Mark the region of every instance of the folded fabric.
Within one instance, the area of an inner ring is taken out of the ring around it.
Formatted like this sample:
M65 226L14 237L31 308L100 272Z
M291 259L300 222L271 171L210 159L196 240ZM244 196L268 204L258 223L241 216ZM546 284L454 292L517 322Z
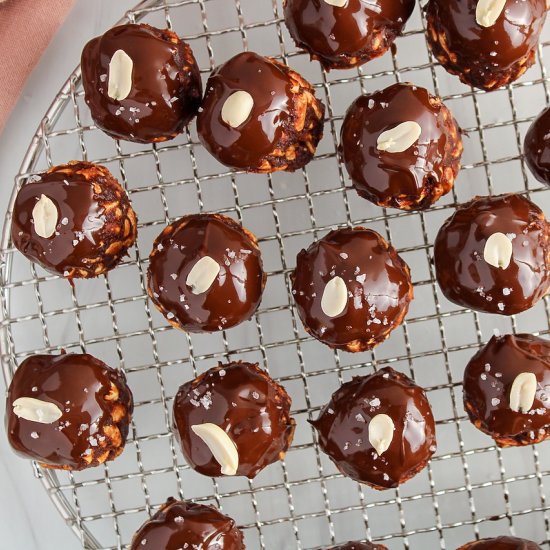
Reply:
M0 58L0 134L20 94L29 75L59 27L63 22L76 0L0 0Z

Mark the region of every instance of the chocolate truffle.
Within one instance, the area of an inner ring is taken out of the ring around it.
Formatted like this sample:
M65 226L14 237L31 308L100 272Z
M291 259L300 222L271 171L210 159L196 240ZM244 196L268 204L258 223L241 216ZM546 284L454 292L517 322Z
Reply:
M359 376L344 384L333 394L331 400L322 410L317 420L311 422L318 432L320 449L328 455L342 474L378 490L394 488L412 478L425 467L436 449L435 424L431 408L423 389L406 376L387 367L369 376Z
M473 424L479 429L494 439L499 446L503 447L528 445L544 441L550 437L550 358L550 342L528 334L493 336L489 342L471 358L464 372L464 406Z
M153 517L142 525L133 538L130 550L181 550L185 549L216 550L245 550L242 532L236 526L234 520L222 513L214 507L195 503L188 501L180 501L170 498Z
M66 165L57 166L25 183L18 192L14 205L11 232L12 241L17 249L31 261L37 263L50 272L60 274L71 280L75 278L90 278L103 274L116 266L134 243L137 235L137 219L124 189L105 167L86 162L71 161Z
M298 254L296 268L291 275L292 291L299 315L306 331L329 347L351 352L358 352L370 349L385 340L393 330L401 324L408 310L409 304L413 297L413 289L409 268L392 246L373 230L356 227L334 230Z
M38 461L42 467L67 470L80 470L102 464L119 456L124 448L133 411L133 399L124 374L88 354L67 354L59 355L33 355L24 360L15 373L8 390L6 405L6 429L10 445L21 456Z
M365 543L357 542L348 542L348 543L330 548L329 550L387 550L386 546L371 543L369 542Z
M315 97L313 87L297 73L278 61L248 51L237 55L213 71L207 83L206 92L197 121L198 132L201 142L218 161L229 167L250 172L268 173L282 170L293 171L303 167L312 159L323 132L324 105Z
M548 292L550 285L550 228L542 212L537 206L521 195L508 194L490 197L478 197L466 204L459 207L455 212L442 226L435 241L434 256L437 281L445 297L456 304L479 311L504 315L512 315L529 309Z
M82 81L85 93L85 100L90 109L92 117L97 126L111 137L141 143L160 142L173 138L182 132L184 128L197 114L202 96L200 73L191 48L173 32L167 29L158 29L145 24L126 24L108 30L104 35L92 39L84 48L81 61Z
M297 46L306 50L312 58L319 60L325 69L345 69L360 65L384 54L402 32L415 7L415 0L374 0L367 3L362 0L283 0L285 22L291 35Z
M295 423L290 416L291 399L283 387L271 379L267 373L254 364L236 361L213 368L180 387L174 402L174 430L179 441L185 459L193 469L202 474L213 477L224 475L239 475L253 478L265 467L283 458L293 438Z
M527 132L524 143L524 153L526 162L529 168L538 181L550 185L550 107L546 107L534 121Z
M491 0L430 0L426 8L427 24L427 39L434 55L449 73L457 75L464 84L469 85L489 91L511 83L519 78L534 62L539 39L546 17L546 0L506 0L502 2L495 2Z
M426 209L451 190L460 166L460 161L463 149L461 131L451 113L438 97L432 95L425 89L409 84L399 83L372 94L360 96L347 111L341 131L341 151L346 168L359 195L380 206L411 210Z
M190 332L211 332L230 328L252 317L260 302L266 278L262 268L261 254L255 236L229 217L216 214L197 214L183 217L166 227L154 242L148 273L148 293L154 304L174 327Z
M458 550L542 550L539 545L531 541L514 537L503 536L498 538L484 539L469 543L459 548Z

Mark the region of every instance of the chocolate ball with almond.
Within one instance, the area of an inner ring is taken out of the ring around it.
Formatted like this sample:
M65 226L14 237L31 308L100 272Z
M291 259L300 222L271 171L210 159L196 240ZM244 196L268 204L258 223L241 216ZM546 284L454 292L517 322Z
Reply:
M537 180L550 186L550 107L547 107L538 115L529 128L525 137L524 144L524 154L527 165Z
M359 97L347 111L341 131L341 154L354 187L360 196L380 206L411 210L426 209L451 190L459 170L463 147L460 128L440 98L429 93L426 89L407 83L397 83L383 90Z
M15 372L7 393L5 422L9 443L16 453L26 458L38 461L42 467L67 470L79 470L100 465L119 456L124 448L133 411L133 398L123 373L88 354L62 354L60 355L33 355L24 360Z
M344 384L336 391L317 419L311 423L317 431L321 450L327 454L342 474L378 490L394 488L407 481L424 469L436 449L435 423L432 411L424 390L403 374L387 367L369 376L359 376Z
M137 234L137 220L125 190L105 167L82 161L72 161L65 165L56 166L24 183L17 195L14 203L11 230L11 238L16 248L26 257L51 272L62 275L70 280L74 278L91 278L105 273L116 266L135 242Z
M493 336L489 342L471 358L464 372L464 405L470 419L476 427L494 439L500 447L521 446L538 443L550 438L550 341L528 334Z
M193 469L202 474L213 477L238 475L253 478L267 466L283 458L292 441L295 423L290 414L291 400L286 390L255 364L236 361L213 368L180 387L174 402L174 430L186 460Z
M268 173L276 171L294 171L301 168L311 161L323 133L324 105L316 98L314 89L303 77L279 61L250 52L242 52L214 70L207 83L205 95L197 121L198 134L203 145L220 163L233 168L250 172Z
M231 218L217 214L197 214L183 217L167 226L155 240L151 254L148 272L148 293L154 304L173 326L188 332L211 332L228 329L251 318L259 306L266 279L262 264L261 253L254 235Z
M190 46L169 29L160 29L144 24L125 24L111 29L101 36L93 39L84 47L81 60L82 80L86 100L95 124L111 137L141 143L159 142L175 138L197 114L202 96L202 86L199 69Z
M409 268L393 247L374 231L362 227L336 229L298 254L295 271L291 274L293 295L299 315L306 331L317 339L330 347L350 352L359 352L371 349L388 338L391 332L402 323L413 297L413 289Z
M234 520L223 514L215 507L186 501L180 501L170 497L166 502L152 518L144 523L134 535L130 550L245 550L242 532L237 528Z
M496 2L492 0L430 0L426 6L427 28L427 39L434 55L449 73L457 75L464 84L490 91L514 82L534 63L537 48L546 17L547 9L546 0L505 0Z
M520 194L506 194L495 196L478 197L459 207L440 229L434 244L434 259L437 281L445 297L455 304L478 311L504 315L513 315L531 308L548 293L550 286L550 226L540 208Z
M543 550L539 545L532 541L509 536L501 536L503 537L481 539L481 540L471 542L459 548L458 550Z
M387 546L372 543L368 542L364 543L365 542L349 542L342 545L332 547L327 550L387 550Z

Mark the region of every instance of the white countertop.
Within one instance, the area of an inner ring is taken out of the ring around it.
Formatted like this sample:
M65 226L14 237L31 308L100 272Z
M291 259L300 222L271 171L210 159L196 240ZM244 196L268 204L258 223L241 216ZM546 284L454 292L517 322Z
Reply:
M4 214L15 176L30 141L44 113L69 74L79 62L82 47L91 38L101 33L123 16L124 11L136 4L138 0L77 0L73 10L46 51L27 83L12 115L0 137L0 209ZM30 463L15 456L7 444L4 428L2 426L0 439L0 549L21 550L76 550L82 547L54 508L38 480L34 478ZM0 384L4 388L3 379Z

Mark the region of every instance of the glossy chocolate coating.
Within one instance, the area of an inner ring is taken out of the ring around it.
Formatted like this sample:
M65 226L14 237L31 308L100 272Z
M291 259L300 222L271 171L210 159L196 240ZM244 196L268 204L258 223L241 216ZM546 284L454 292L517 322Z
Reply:
M541 182L550 185L550 107L546 107L533 122L526 135L524 143L524 153L526 162L529 168L536 178Z
M148 273L148 293L154 303L172 325L189 332L211 332L230 328L252 317L260 302L266 278L262 268L261 254L254 236L231 218L215 214L197 214L183 217L165 228L154 243ZM200 294L194 294L186 283L188 274L199 260L208 255L220 265L220 272L208 290Z
M212 506L198 504L188 501L179 501L169 497L165 505L148 521L144 523L134 535L130 550L180 550L184 549L217 550L244 550L243 535L236 526L234 520L222 513Z
M162 141L176 137L195 116L199 108L202 95L202 87L199 70L190 47L173 32L166 29L162 30L143 24L126 24L108 30L104 35L92 39L84 48L81 61L82 79L86 100L96 125L113 138L143 143ZM119 101L108 96L109 65L112 57L117 50L122 50L133 60L132 87L129 96Z
M396 487L411 478L424 468L436 449L434 418L424 390L403 374L386 367L372 375L356 377L341 386L332 396L331 400L322 410L317 420L311 422L318 432L320 446L344 475L379 490ZM387 450L380 457L369 441L369 423L378 414L386 414L392 419L395 427L392 442Z
M434 247L434 256L437 280L444 295L451 301L464 307L489 313L512 315L529 309L548 292L550 285L550 229L542 211L522 195L508 194L490 197L479 197L459 207L456 211L442 226L437 236ZM498 232L512 237L512 255L510 263L506 269L494 267L484 260L485 241L493 234Z
M542 550L540 546L534 542L514 537L503 536L501 537L481 540L472 542L463 546L458 550Z
M369 542L365 543L359 542L348 542L348 543L330 548L329 550L387 550L386 546L371 543Z
M134 242L137 234L137 220L124 189L105 167L85 162L75 162L55 167L24 184L19 191L15 200L11 231L12 240L17 249L30 260L39 264L46 270L69 278L97 276L116 266ZM58 221L55 234L48 238L43 238L36 233L33 222L33 210L41 195L47 196L56 205L58 212Z
M479 0L430 0L427 7L428 39L435 55L448 71L459 76L463 83L490 90L516 80L534 61L535 53L546 16L546 0L507 0L503 11L493 26L485 27L478 24L476 18L476 8Z
M245 52L237 55L213 71L207 83L205 97L197 121L197 128L201 141L206 148L219 162L233 168L256 172L271 172L277 170L296 170L309 162L322 135L324 107L314 96L314 89L302 77L283 64L250 52ZM227 99L237 91L246 91L253 97L253 106L249 116L239 127L233 128L221 118L222 109Z
M296 268L292 275L293 294L299 315L307 332L330 347L352 352L364 351L373 347L386 339L393 330L402 323L413 295L413 290L408 266L391 246L377 232L361 227L334 230L298 254ZM322 298L326 285L335 276L342 277L348 290L347 305L341 314L332 318L325 314L321 306Z
M323 0L284 0L285 21L292 37L298 46L308 51L313 58L319 60L326 69L337 68L347 68L362 64L385 53L401 33L415 6L415 0L372 0L367 3L362 0L349 0L342 8L332 5Z
M115 458L123 451L133 410L132 396L123 373L108 366L91 355L83 354L63 354L57 355L33 355L24 360L16 371L9 387L6 403L6 429L10 445L19 455L38 461L46 467L71 470L80 470ZM18 417L12 410L15 399L29 397L55 404L63 413L59 419L51 424L39 423Z
M399 83L369 95L360 96L347 111L341 131L341 150L346 168L359 195L380 206L399 208L406 210L427 208L451 190L460 166L460 159L463 148L459 127L449 111L438 98L432 95L425 89L406 83ZM407 121L417 122L423 130L417 142L403 152L397 153L378 150L377 141L381 134Z
M527 334L493 336L489 342L471 358L465 370L464 377L464 404L471 421L477 428L494 438L500 446L513 446L537 443L550 437L550 341ZM510 408L510 392L515 379L520 373L532 373L536 375L538 385L534 403L528 413L516 412Z
M253 478L265 467L283 458L292 440L295 424L290 415L291 400L284 387L276 383L256 364L233 362L211 369L180 387L174 402L174 430L179 441L185 459L193 469L202 474L213 477L221 476L221 467L206 444L191 429L193 425L212 423L222 428L229 436L237 448L240 462L236 474Z

